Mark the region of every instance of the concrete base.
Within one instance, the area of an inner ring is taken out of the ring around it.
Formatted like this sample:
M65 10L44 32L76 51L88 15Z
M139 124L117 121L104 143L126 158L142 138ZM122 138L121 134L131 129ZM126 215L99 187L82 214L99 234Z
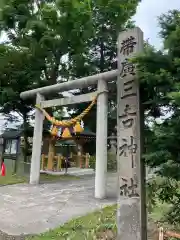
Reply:
M77 176L88 175L92 175L96 172L93 171L95 170L90 168L85 169L73 167L72 168L68 168L67 173L69 175ZM63 170L59 172L44 170L40 170L40 173L45 173L51 175L65 175L66 173L65 174L65 169L63 169Z

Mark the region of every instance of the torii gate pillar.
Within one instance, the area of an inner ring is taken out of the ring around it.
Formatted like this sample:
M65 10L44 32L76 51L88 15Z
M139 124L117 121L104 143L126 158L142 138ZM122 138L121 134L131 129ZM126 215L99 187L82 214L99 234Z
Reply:
M98 82L98 92L101 94L98 96L97 103L97 120L96 125L97 123L96 129L97 127L96 134L96 157L95 188L95 198L102 199L106 197L106 185L107 165L107 123L108 103L107 82L102 79L101 78Z
M35 121L34 130L33 141L32 156L31 160L30 179L30 184L39 184L40 174L40 166L41 152L41 148L43 129L43 124L44 116L42 112L38 109L36 109L35 112ZM36 96L36 104L40 104L41 101L44 100L44 97L38 93Z

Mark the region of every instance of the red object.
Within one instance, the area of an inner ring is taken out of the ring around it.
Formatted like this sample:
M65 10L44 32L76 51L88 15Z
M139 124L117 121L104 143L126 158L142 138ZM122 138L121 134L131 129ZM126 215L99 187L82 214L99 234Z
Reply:
M6 164L2 163L1 168L1 176L5 176L6 174L6 170L5 172L6 168L5 170L5 165Z

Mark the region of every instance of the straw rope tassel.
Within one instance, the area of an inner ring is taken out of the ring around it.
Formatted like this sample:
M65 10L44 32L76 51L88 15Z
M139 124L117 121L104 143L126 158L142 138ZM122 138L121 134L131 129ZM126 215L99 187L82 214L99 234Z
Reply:
M55 125L54 127L53 125L52 130L50 130L50 133L55 136L57 135L58 131L57 127Z
M74 132L76 133L80 133L84 130L83 129L81 125L80 122L77 122L75 126L74 127Z
M57 126L66 127L72 126L72 125L76 124L76 123L81 121L84 116L90 111L96 102L97 98L97 96L96 96L91 103L81 114L74 118L70 120L65 121L61 121L57 120L53 117L50 116L46 111L46 110L41 108L40 105L36 105L36 109L37 108L41 111L42 111L47 120L51 122L53 124Z
M72 136L68 128L65 128L63 132L61 137L64 138L71 138Z

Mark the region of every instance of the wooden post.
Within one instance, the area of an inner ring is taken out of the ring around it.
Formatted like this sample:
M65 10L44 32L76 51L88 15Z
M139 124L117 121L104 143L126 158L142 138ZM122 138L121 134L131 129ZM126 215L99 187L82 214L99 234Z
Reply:
M139 83L137 78L135 66L130 60L134 55L143 51L143 32L138 28L134 28L119 34L118 43L118 64L119 76L117 82L117 151L118 173L118 212L117 216L118 232L118 239L125 240L147 240L146 211L144 178L143 174L144 170L143 162L141 161L142 149L142 138L140 112L140 104Z
M45 163L45 156L46 155L42 154L41 159L41 170L44 170L45 165L44 167Z
M164 232L162 227L160 228L159 229L159 240L164 240L164 235L163 237L164 233L163 235Z
M58 156L54 156L53 163L53 171L56 171L57 170L58 160Z
M46 171L47 169L48 161L48 157L49 156L45 155L45 166L44 167Z
M78 159L79 167L82 168L82 159L81 152L79 150L78 152L77 156L78 154Z
M48 159L47 170L52 171L53 169L53 162L54 156L53 152L49 152L48 157Z
M51 171L53 170L53 167L54 163L53 165L54 161L55 152L55 148L54 144L55 146L55 141L51 139L49 142L49 147L48 160L48 164L47 169Z
M86 158L85 163L85 168L89 168L89 153L86 153L85 160Z

